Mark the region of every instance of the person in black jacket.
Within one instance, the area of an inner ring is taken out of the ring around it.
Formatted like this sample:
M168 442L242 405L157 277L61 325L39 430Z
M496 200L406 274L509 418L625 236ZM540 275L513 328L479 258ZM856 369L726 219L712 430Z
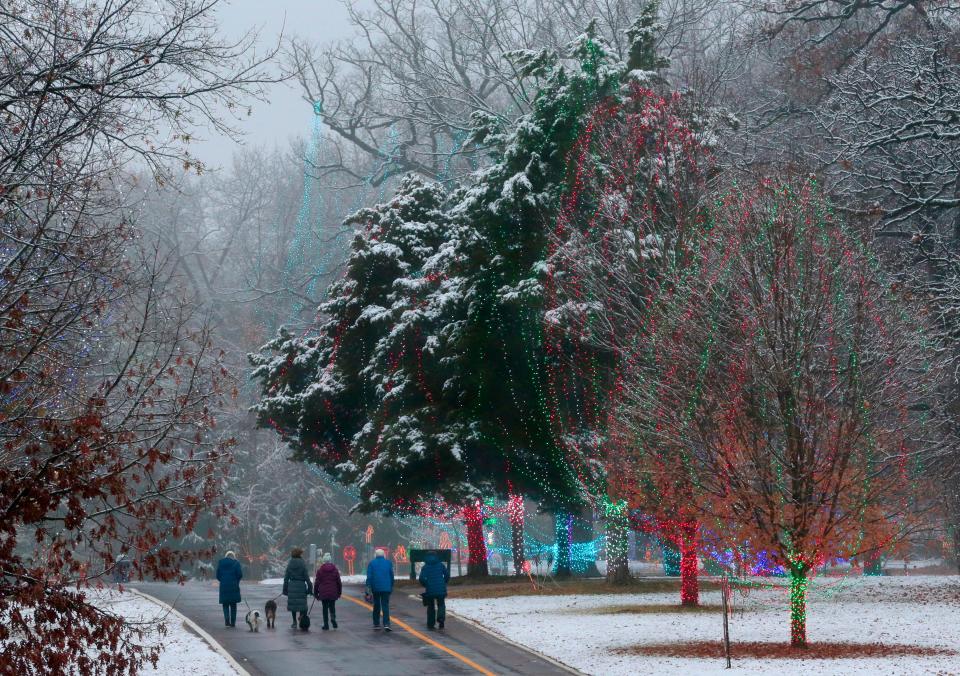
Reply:
M426 556L425 563L421 570L419 577L420 584L424 586L425 590L423 597L427 607L427 627L433 631L435 624L442 630L445 622L445 598L447 594L447 584L450 578L449 570L439 559L436 554L431 553Z
M293 621L291 627L296 630L299 626L298 614L306 615L308 611L307 599L312 593L313 589L303 556L303 549L296 546L293 550L285 572L282 593L287 596L287 609L291 613Z

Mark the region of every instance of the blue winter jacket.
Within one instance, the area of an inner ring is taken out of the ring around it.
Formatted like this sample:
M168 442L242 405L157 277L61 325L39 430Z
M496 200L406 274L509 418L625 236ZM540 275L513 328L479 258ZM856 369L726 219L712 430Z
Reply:
M384 557L375 557L368 565L367 570L366 585L374 592L393 592L394 575L393 563Z
M219 604L238 603L241 601L240 587L239 583L243 576L241 565L236 559L228 558L223 558L218 563L216 574L216 578L219 582Z
M425 595L431 597L445 597L447 594L447 583L450 578L449 570L439 559L435 554L428 554L426 558L425 564L422 568L419 577L419 583L425 587Z

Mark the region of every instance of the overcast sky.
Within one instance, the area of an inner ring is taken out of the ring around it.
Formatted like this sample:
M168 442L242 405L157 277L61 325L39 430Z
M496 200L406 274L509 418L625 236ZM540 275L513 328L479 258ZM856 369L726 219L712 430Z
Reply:
M219 22L226 36L238 37L251 28L259 28L264 46L276 42L282 30L286 38L294 34L319 42L344 38L350 34L346 8L341 0L229 0L218 9ZM269 91L269 103L255 103L252 116L242 119L240 125L245 134L243 141L244 145L286 146L289 138L308 134L313 110L310 105L302 100L299 88L295 83L274 85ZM238 146L228 138L215 136L206 131L207 140L193 150L212 168L226 164ZM364 0L352 0L352 4L362 6Z

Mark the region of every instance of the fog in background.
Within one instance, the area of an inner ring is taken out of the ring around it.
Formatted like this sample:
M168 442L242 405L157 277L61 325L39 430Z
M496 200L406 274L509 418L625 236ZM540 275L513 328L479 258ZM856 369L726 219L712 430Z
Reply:
M315 43L342 40L350 34L347 3L362 8L369 3L364 0L230 0L219 9L219 22L226 36L238 39L252 29L259 32L259 43L263 52L275 47L282 34L283 38L300 37ZM288 148L288 139L307 134L313 113L311 106L303 98L302 89L293 81L268 86L267 102L253 102L251 116L242 118L237 125L243 134L238 142L213 130L201 134L202 140L195 145L195 152L211 170L228 165L233 154L241 145ZM282 63L278 61L273 67L278 73Z

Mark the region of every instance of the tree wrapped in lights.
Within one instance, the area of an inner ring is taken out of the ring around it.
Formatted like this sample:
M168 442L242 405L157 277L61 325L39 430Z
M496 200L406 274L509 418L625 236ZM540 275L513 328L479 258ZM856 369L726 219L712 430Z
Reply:
M569 401L573 392L581 404L559 423L567 428L592 430L593 438L607 464L608 515L614 525L626 526L628 519L612 506L623 504L658 516L658 533L687 555L681 598L685 604L696 604L696 521L683 514L689 498L682 491L663 496L653 487L637 483L619 471L621 451L609 432L611 413L622 394L624 375L649 332L649 310L673 269L688 265L687 241L699 228L706 185L709 119L677 95L660 95L650 87L660 81L657 69L662 63L652 51L645 56L634 54L639 69L632 70L626 97L597 107L571 156L572 180L556 227L551 262L553 270L547 333L552 348L568 365L558 373L550 391ZM620 568L608 569L611 579L626 578L626 557L618 557ZM612 537L615 542L625 540L625 533Z
M571 66L550 52L512 54L517 69L541 83L531 110L509 131L487 116L477 115L474 142L487 148L493 163L475 175L471 185L448 196L443 207L430 203L426 189L403 187L394 200L352 220L369 222L355 244L345 280L331 288L331 299L320 309L327 317L317 336L300 339L284 333L263 354L252 357L265 394L257 408L260 424L275 426L293 442L296 458L319 463L342 481L359 483L361 510L416 511L432 496L466 508L467 529L483 520L474 507L480 496L526 495L558 513L583 509L601 471L593 443L564 443L564 430L556 424L557 406L572 407L577 396L548 395L552 371L563 366L543 338L549 236L568 177L566 158L596 103L619 95L626 64L616 62L592 26L570 46ZM470 541L472 572L485 572L482 531Z
M463 191L450 211L457 229L471 235L456 236L448 250L451 265L445 273L463 301L447 301L444 317L448 327L433 345L431 357L450 374L444 393L457 393L457 415L471 422L488 457L499 462L498 476L510 478L509 492L530 497L559 515L582 509L600 469L589 444L565 444L556 420L558 398L547 393L559 362L543 338L549 236L567 180L566 159L594 105L618 94L625 64L616 62L591 26L570 48L573 65L564 65L554 53L513 54L518 69L542 82L531 111L510 131L501 128L496 121L479 115L473 140L486 146L495 162L476 176L474 185ZM558 560L568 559L570 538L560 537Z
M511 546L514 574L518 576L523 575L525 567L524 532L524 525L525 509L523 496L510 494L507 505L507 513L511 528Z
M644 302L642 292L622 297L608 285L606 269L614 259L636 254L637 247L627 241L639 232L631 221L631 211L657 197L654 182L665 169L657 164L666 158L667 147L654 128L665 117L654 112L657 105L680 110L653 92L666 83L659 72L670 63L656 53L656 42L662 27L658 21L658 2L647 3L627 33L631 46L617 95L604 98L587 117L570 155L566 188L550 240L549 277L546 282L545 348L550 358L546 391L556 436L569 455L599 461L608 451L608 404L614 399L625 335L636 331L619 326L612 333L610 303ZM605 497L608 488L602 472L594 472L587 490L610 518L607 527L627 528L628 519L610 506L620 504L621 497ZM619 567L608 564L608 577L622 581L628 577L626 555L616 557ZM557 533L562 533L565 514L557 514ZM626 530L613 535L614 542L626 542ZM640 231L640 248L654 243ZM656 264L648 255L642 260Z
M936 373L926 361L917 321L901 298L881 283L866 247L834 217L813 179L796 186L768 179L747 190L736 189L719 199L698 238L689 242L692 264L676 270L670 294L662 294L650 311L650 339L638 350L618 416L618 431L631 443L621 458L637 483L651 486L667 499L684 499L687 519L704 522L703 536L719 549L734 549L747 558L764 556L790 574L791 645L806 645L806 589L811 576L827 559L856 557L888 546L908 528L910 454L921 441L922 409Z

